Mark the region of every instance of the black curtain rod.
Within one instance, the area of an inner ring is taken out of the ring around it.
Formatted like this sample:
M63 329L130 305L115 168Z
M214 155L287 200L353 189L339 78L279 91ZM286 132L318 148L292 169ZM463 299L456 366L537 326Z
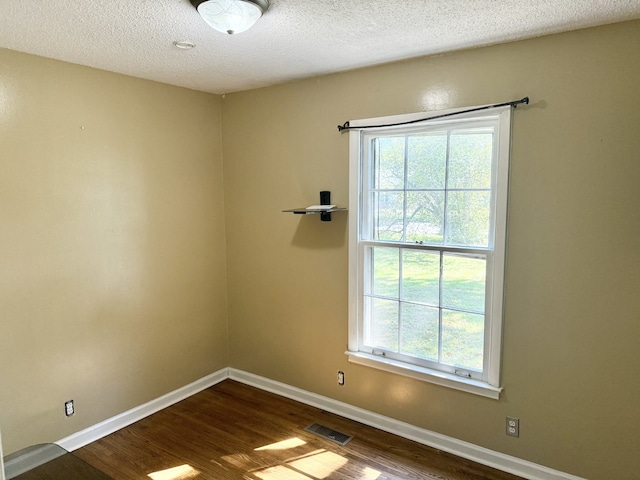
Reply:
M517 105L529 103L529 97L524 97L522 99L498 104L494 104L470 109L432 116L403 122L378 125L368 125L355 127L351 127L349 121L345 122L344 124L337 127L339 132L356 129L355 130L375 128L380 128L397 126L410 124L453 116L468 113L508 106L517 107Z

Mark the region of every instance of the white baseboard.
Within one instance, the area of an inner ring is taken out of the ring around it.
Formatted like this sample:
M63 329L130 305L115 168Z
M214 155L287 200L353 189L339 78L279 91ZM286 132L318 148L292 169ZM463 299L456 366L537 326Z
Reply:
M229 368L229 378L303 403L417 442L455 455L488 466L531 480L587 480L585 479L555 470L527 461L421 428L341 402L278 382L246 372Z
M530 480L586 480L586 479L555 470L530 462L434 432L353 406L348 404L263 377L232 368L225 368L163 396L60 440L56 443L68 451L73 451L129 425L201 391L229 378L300 402L420 443Z
M129 425L191 396L224 380L229 377L228 369L224 368L216 372L140 406L134 408L60 440L56 443L68 451L73 451Z

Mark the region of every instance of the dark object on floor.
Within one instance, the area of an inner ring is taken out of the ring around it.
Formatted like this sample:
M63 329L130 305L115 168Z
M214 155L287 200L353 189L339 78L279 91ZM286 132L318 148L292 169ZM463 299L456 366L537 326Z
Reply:
M7 470L7 480L111 480L113 479L57 445L53 444L44 444L26 448L5 458Z

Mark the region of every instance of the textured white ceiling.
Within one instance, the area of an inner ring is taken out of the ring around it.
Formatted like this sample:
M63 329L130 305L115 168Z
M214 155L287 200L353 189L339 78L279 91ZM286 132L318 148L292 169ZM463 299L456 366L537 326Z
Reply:
M515 40L586 27L640 18L640 0L281 0L272 0L268 11L250 31L230 36L215 31L205 24L188 0L0 0L0 47L11 49L166 83L219 94L281 83L291 80L419 56ZM197 47L187 51L177 49L172 42L181 40L192 41Z

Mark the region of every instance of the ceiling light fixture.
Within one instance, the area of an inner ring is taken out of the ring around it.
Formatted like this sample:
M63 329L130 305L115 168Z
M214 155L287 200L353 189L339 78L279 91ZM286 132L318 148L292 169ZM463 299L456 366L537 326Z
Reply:
M224 33L231 34L241 33L251 28L268 8L269 4L268 0L190 0L192 4L198 11L204 20L214 29Z

